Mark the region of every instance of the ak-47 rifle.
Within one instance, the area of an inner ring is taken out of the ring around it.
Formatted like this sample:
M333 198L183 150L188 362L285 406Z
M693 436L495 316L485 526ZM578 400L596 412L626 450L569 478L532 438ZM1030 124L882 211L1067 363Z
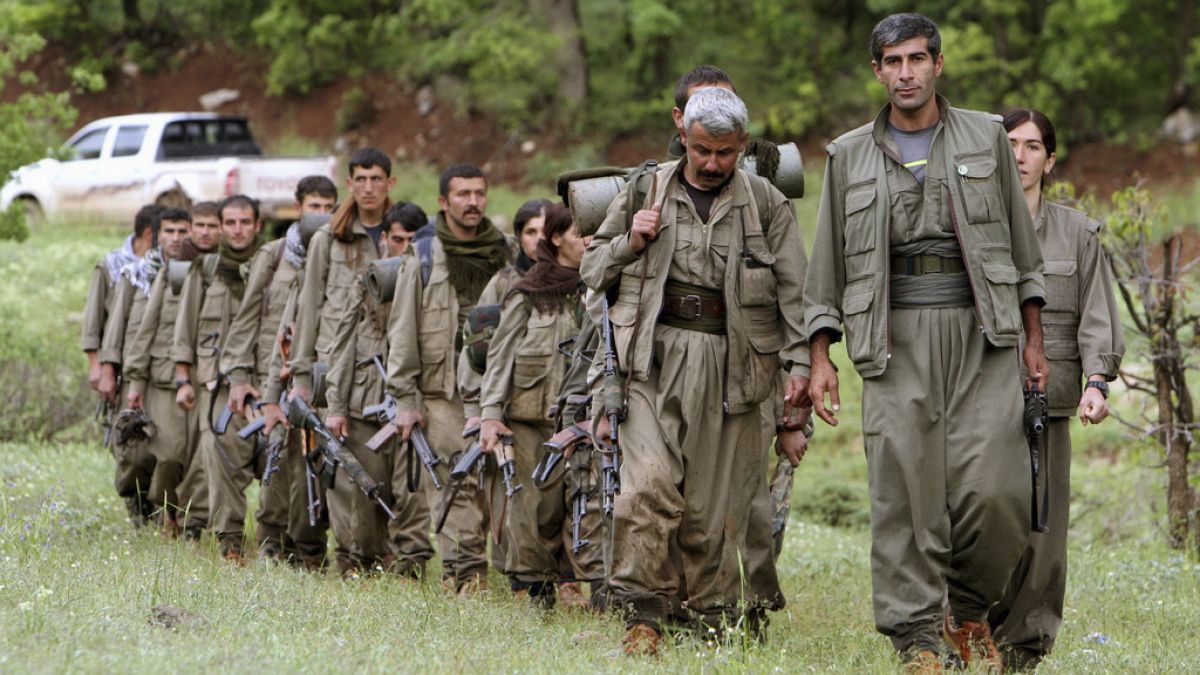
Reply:
M516 481L514 451L513 452L514 439L512 435L501 434L499 438L501 445L494 455L506 490L506 496L510 497L523 489L523 485Z
M287 430L283 424L276 424L269 436L262 434L266 421L265 416L260 416L243 427L238 433L239 438L248 439L257 434L266 436L265 461L264 470L259 480L263 487L270 485L271 476L280 469L278 465L285 447ZM278 404L286 417L289 407L286 391L281 394ZM256 410L261 410L262 404L252 396L248 396L245 404ZM226 417L223 411L222 418Z
M1044 533L1049 531L1047 520L1049 508L1049 485L1048 480L1043 488L1041 506L1039 510L1038 489L1038 479L1040 472L1040 455L1043 442L1045 429L1048 424L1048 405L1045 392L1039 390L1038 385L1034 384L1024 392L1024 428L1029 448L1030 457L1032 490L1031 497L1031 530Z
M100 424L104 431L102 443L102 448L110 448L112 444L115 422L116 418L119 413L119 408L114 401L102 397L97 406L95 415L97 420ZM116 392L113 396L118 396L121 389L121 376L118 374L116 384Z
M587 503L593 491L590 456L591 438L587 430L591 427L590 419L585 421L571 424L551 437L544 445L547 449L545 454L534 471L534 484L539 486L549 480L555 466L564 458L570 463L571 468L577 475L571 497L572 509L572 547L575 554L579 553L583 547L589 545L590 541L582 536L583 519L587 516Z
M612 326L610 318L608 301L606 297L602 299L601 327L604 346L604 413L609 423L609 429L607 443L601 445L602 471L602 508L606 516L612 517L615 497L620 491L620 468L622 459L619 438L619 425L625 414L625 402L624 391L617 367L617 356Z
M366 407L362 411L365 418L374 418L383 424L382 429L364 444L369 450L376 451L399 431L394 423L398 413L398 405L394 397L385 391L383 401L377 404ZM427 440L420 425L415 425L410 433L409 444L427 470L436 489L443 490L443 485L438 475L437 466L442 460L434 453ZM379 372L385 384L387 380L387 373L378 354L356 364L363 365L371 361ZM410 478L410 487L414 489L418 481Z
M298 397L291 401L288 412L289 422L294 426L308 430L316 436L318 449L325 460L321 472L327 487L331 487L336 470L340 468L346 472L348 478L370 499L374 500L384 511L391 520L398 518L381 496L382 488L367 472L349 450L345 448L342 444L322 422L309 405L302 398Z

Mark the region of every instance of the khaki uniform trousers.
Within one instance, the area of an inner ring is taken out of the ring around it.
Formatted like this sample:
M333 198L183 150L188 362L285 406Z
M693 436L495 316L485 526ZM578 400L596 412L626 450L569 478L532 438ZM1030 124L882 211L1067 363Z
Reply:
M450 485L449 472L458 456L470 442L461 437L465 420L462 402L456 396L452 399L436 398L424 398L425 433L428 442L441 461L438 466L439 476L444 486L442 491L436 490L426 469L420 466L421 482L428 504L448 509L442 531L438 535L438 547L443 565L443 582L454 584L456 590L469 583L476 583L486 579L488 565L487 542L490 509L489 500L488 479L495 470L485 469L485 483L482 487L473 477L462 482L451 503L447 505L442 501L450 496L442 493L453 489ZM393 483L407 478L398 472L393 477ZM494 466L485 460L485 467ZM503 498L503 487L498 494Z
M505 570L513 582L514 589L527 587L531 584L556 583L562 579L603 580L602 519L595 494L590 495L588 513L581 526L581 537L592 542L576 556L571 554L572 542L571 500L577 475L567 467L568 461L562 460L554 478L540 488L534 484L531 477L535 467L544 454L544 443L554 434L553 424L536 424L512 421L507 424L514 434L515 475L525 487L510 498L507 504L503 539L506 553ZM503 482L496 487L503 492Z
M156 434L148 443L148 450L156 458L149 493L150 499L158 508L164 508L171 514L184 510L187 506L180 500L179 489L184 477L194 426L196 411L183 411L175 402L175 390L151 386L145 390L144 403L146 412L157 428Z
M190 531L197 534L202 530L210 528L210 503L205 462L199 450L200 440L200 414L198 406L188 414L187 421L188 426L185 471L177 491L182 510L187 514L185 527Z
M365 570L383 562L388 553L387 515L373 499L369 499L350 479L349 474L338 466L335 470L333 485L327 491L330 524L334 535L336 560L340 571ZM343 445L359 462L370 477L381 485L380 497L391 506L393 501L389 482L394 442L387 443L375 453L364 445L379 429L379 424L349 417L349 435Z
M298 556L305 566L314 569L323 566L327 551L328 514L322 508L318 514L316 525L311 524L308 508L308 490L305 458L301 432L296 429L289 429L283 455L278 464L278 470L272 477L269 484L260 488L260 493L275 493L287 499L287 524L285 553ZM316 498L324 505L326 497L324 488L319 481L315 481Z
M242 552L247 506L246 489L255 478L261 475L262 454L258 450L256 439L240 439L237 434L246 423L242 418L234 416L225 434L218 438L212 431L208 417L211 399L215 396L215 405L211 408L214 418L227 405L229 389L223 386L215 393L203 388L198 399L200 422L200 454L204 461L208 486L211 526L218 539L221 553ZM259 546L265 549L273 548L276 553L282 550L281 534L286 526L286 500L279 499L274 502L262 502L256 515Z
M1000 598L1028 538L1030 487L1028 454L1022 430L1022 396L1015 348L991 348L980 331L972 308L891 309L892 354L884 374L863 380L863 429L868 466L871 503L873 604L877 630L891 638L897 651L937 648L943 644L942 627L945 598L955 620L984 621L988 608Z
M758 407L736 416L723 413L726 337L658 325L654 341L654 360L648 381L633 380L629 393L627 417L620 427L622 448L621 491L615 503L611 587L614 599L626 608L628 623L644 623L659 627L667 617L670 599L686 584L685 608L694 620L708 626L733 625L745 612L782 608L784 601L772 565L759 567L760 578L746 578L749 545L765 546L761 555L770 556L770 538L752 534L755 508L769 507L761 413ZM672 542L677 546L678 557L671 554Z
M1050 507L1047 519L1048 533L1032 532L1022 557L1013 574L1003 597L989 612L988 618L998 644L1025 652L1027 656L1039 659L1050 652L1062 622L1067 576L1067 534L1069 525L1071 442L1069 425L1072 418L1051 418L1046 433L1048 453L1042 455L1039 468L1039 491L1049 486Z

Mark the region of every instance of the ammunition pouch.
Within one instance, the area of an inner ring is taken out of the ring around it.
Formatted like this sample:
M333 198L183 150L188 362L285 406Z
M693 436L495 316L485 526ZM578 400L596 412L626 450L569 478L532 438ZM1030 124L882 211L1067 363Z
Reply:
M462 329L462 347L466 353L468 362L473 371L482 375L486 369L487 354L491 338L494 334L500 322L502 306L498 304L477 305L469 310Z

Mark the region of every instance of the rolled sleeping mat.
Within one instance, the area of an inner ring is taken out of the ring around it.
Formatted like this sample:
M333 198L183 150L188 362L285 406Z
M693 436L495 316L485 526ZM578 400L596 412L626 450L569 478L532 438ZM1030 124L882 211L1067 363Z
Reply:
M804 173L802 155L794 142L776 145L779 155L778 164L774 176L770 178L771 182L785 196L790 199L799 199L804 197ZM742 158L742 169L760 176L757 170L757 160L755 156L748 154Z
M323 226L330 222L331 214L326 214L304 213L298 221L300 230L301 242L306 248L314 235Z
M167 278L171 290L174 295L178 295L181 291L187 275L191 267L192 261L170 260L167 263Z
M404 260L404 256L397 256L381 259L377 259L369 264L364 279L366 290L377 304L389 303L393 300L395 287L398 275L398 270Z
M566 185L566 201L571 211L574 223L578 226L581 236L589 236L595 234L604 220L609 206L627 183L627 173L588 178L572 181Z

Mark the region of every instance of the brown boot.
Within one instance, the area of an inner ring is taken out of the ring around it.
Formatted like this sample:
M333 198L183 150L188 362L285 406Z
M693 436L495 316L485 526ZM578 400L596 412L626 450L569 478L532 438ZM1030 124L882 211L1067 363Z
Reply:
M987 622L963 621L956 627L953 620L947 614L944 624L944 632L946 640L957 652L965 667L969 667L973 660L991 671L1003 673L1003 660L995 644Z
M239 566L244 566L247 564L247 560L243 555L241 551L234 549L229 549L222 554L222 558Z
M571 611L583 611L589 609L589 604L578 582L564 582L559 584L557 588L558 601L564 610Z
M485 577L481 576L475 576L461 582L456 593L459 598L467 598L474 597L486 591L487 587L487 582Z
M178 539L184 530L176 518L164 513L162 522L161 531L162 536L169 539Z
M661 637L659 632L649 625L638 623L629 628L622 642L624 654L629 657L646 656L656 656Z
M911 654L905 659L904 669L906 673L918 674L935 673L939 673L943 671L943 666L938 654L931 650L921 650Z

